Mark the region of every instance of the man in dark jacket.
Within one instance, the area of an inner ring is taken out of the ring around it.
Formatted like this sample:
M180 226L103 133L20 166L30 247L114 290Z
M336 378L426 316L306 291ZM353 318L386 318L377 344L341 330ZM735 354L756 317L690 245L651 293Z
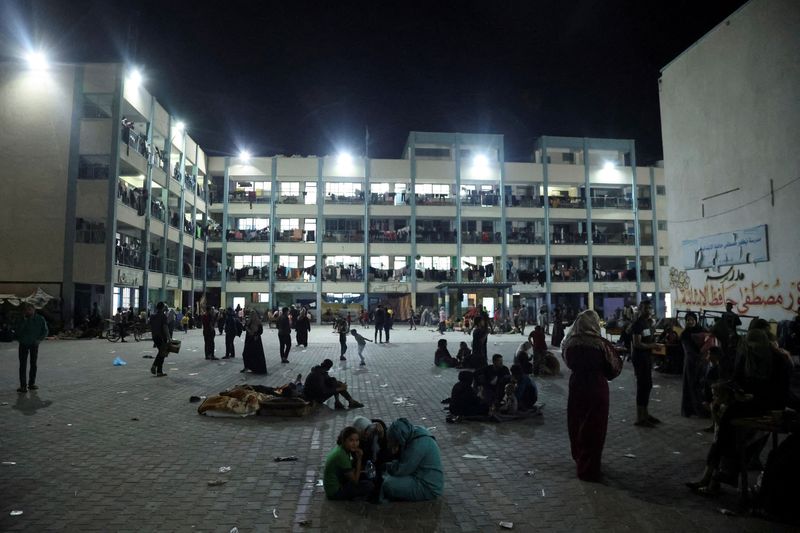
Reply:
M339 401L339 395L343 396L348 402L348 408L363 408L363 404L353 399L347 391L347 384L339 381L327 374L334 364L330 359L326 359L318 366L313 367L307 376L303 388L303 395L307 400L319 403L323 403L333 396L335 401L334 406L337 409L345 409L344 405Z
M38 350L39 344L48 334L47 324L41 315L36 314L34 306L26 302L23 307L23 316L17 324L15 330L15 336L19 343L19 371L20 387L16 391L23 394L29 389L34 390L39 387L35 384L37 370ZM27 360L30 355L30 371L26 385Z
M279 344L279 350L281 359L281 363L288 363L288 357L291 346L291 324L288 307L282 307L281 314L277 321Z
M219 359L214 356L215 349L215 344L214 339L216 334L215 329L215 325L216 319L213 306L206 306L206 312L202 317L202 325L205 348L205 358L208 360L214 360Z
M223 359L230 358L235 358L235 354L234 339L241 334L243 328L240 321L238 319L234 310L229 307L227 311L224 328L225 332L225 339L226 353Z
M386 316L385 310L384 310L382 305L378 305L378 306L374 313L374 321L375 331L374 342L382 343L383 333Z
M163 377L167 375L163 372L163 363L167 353L167 349L170 336L167 317L165 311L165 305L162 301L157 304L155 314L150 317L150 324L153 340L158 349L157 355L151 368L151 373L159 377Z

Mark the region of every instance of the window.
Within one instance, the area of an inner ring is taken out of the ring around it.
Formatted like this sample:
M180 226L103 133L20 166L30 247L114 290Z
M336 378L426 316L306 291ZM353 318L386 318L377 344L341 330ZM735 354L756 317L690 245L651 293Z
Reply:
M246 267L260 267L269 265L269 255L238 255L234 257L234 269L240 269Z
M317 204L317 184L313 182L305 182L304 201L305 204Z
M659 265L664 267L669 266L668 263L668 258L666 257L660 256L659 259Z
M658 220L657 225L658 230L661 231L666 231L667 229L667 221L663 220Z
M112 108L113 94L84 94L82 112L82 118L111 118L112 114Z
M109 175L110 156L106 155L92 156L85 155L87 156L80 156L78 174L78 179L107 180Z
M298 263L299 257L295 256L281 255L279 258L279 264L286 267L291 268L298 268Z
M263 218L241 218L237 220L237 228L241 230L259 230L264 229L268 227L269 219Z
M261 197L265 196L268 197L271 190L271 181L245 182L241 181L235 183L235 191L255 191L256 197Z
M362 183L343 183L335 182L333 183L327 183L325 190L327 195L343 196L350 197L357 196L357 193L361 193Z
M575 161L575 154L570 152L571 153L563 153L562 156L562 161L566 163L574 163Z
M81 218L76 218L76 242L81 243L97 244L105 242L105 224L101 221L97 222L88 220Z
M656 194L658 195L662 195L662 196L666 195L666 190L665 185L656 185Z
M390 184L388 183L374 183L370 185L370 189L371 193L378 194L384 194L389 192Z
M280 184L280 194L283 196L299 196L300 192L300 182L284 182Z
M426 257L422 257L416 261L416 267L420 269L425 269L448 270L451 268L451 258L448 256L431 256Z
M415 186L415 194L430 194L449 195L450 191L450 184L434 184L416 183Z
M260 303L269 303L269 293L258 293L258 297L257 301Z
M363 257L359 256L335 255L337 256L327 256L325 260L325 265L336 265L349 266L354 265L360 268L361 264L362 258Z
M280 219L280 230L283 231L293 230L294 229L299 228L299 218L291 218L289 219Z

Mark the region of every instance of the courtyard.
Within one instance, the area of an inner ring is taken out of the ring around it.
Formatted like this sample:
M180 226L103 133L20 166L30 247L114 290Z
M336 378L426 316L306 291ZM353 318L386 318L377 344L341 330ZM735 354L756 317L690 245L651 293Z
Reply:
M154 351L150 342L109 343L105 340L45 341L40 348L38 390L18 395L16 343L0 346L0 531L231 531L407 531L499 531L501 521L513 522L516 531L781 531L789 528L757 519L722 515L719 509L735 507L735 493L730 489L717 501L694 496L682 484L700 474L711 435L700 431L708 421L679 417L680 377L655 374L652 411L665 422L658 430L632 427L634 384L629 362L620 377L611 383L611 410L604 458L606 483L596 485L576 479L565 425L569 370L563 367L561 377L538 379L540 403L545 403L544 416L516 422L447 424L441 403L456 380L457 369L435 369L432 359L439 333L427 328L410 332L398 323L390 344L366 346L367 367L359 369L354 342L350 342L349 361L339 364L337 336L326 326L312 328L308 350L293 347L288 365L278 365L277 331L268 329L263 336L269 372L266 377L240 373L242 340L236 339L236 360L205 361L200 330L175 334L183 343L181 353L167 358L165 379L154 378L148 371ZM320 481L325 454L334 446L337 433L357 414L390 422L399 416L430 429L441 448L446 478L445 496L433 503L376 505L326 501ZM190 396L209 396L241 382L276 386L290 381L327 357L336 361L332 374L349 384L352 395L367 407L351 412L323 408L308 418L211 418L198 415ZM522 336L496 335L489 337L489 353L502 353L508 365ZM445 335L452 353L467 336L453 331ZM274 458L294 455L298 461L275 463ZM128 365L112 366L114 358L121 357ZM217 356L221 356L222 339L217 337Z

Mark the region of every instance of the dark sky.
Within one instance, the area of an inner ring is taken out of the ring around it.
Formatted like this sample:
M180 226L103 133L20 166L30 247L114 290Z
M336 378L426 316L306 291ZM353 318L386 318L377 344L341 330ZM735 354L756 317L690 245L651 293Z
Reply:
M657 82L660 69L745 2L741 0L550 0L462 2L435 1L371 2L238 1L4 0L0 2L0 45L6 58L27 42L44 42L55 61L130 61L142 66L148 89L174 114L185 120L189 132L209 153L229 154L245 148L258 155L286 154L323 155L345 149L363 155L365 126L370 127L370 157L399 157L409 130L505 133L507 159L529 161L534 139L541 135L635 138L640 162L647 164L662 158Z

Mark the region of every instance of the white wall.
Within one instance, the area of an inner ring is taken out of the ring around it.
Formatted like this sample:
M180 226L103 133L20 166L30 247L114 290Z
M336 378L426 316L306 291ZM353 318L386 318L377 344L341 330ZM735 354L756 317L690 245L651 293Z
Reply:
M0 147L1 152L0 183L4 185L0 199L0 277L5 281L62 281L66 193L74 71L69 67L53 69L45 72L33 72L14 64L0 65Z
M722 308L726 299L735 300L740 312L781 320L794 317L800 295L800 210L800 180L789 183L800 178L800 89L800 3L796 0L752 0L663 69L660 85L661 110L668 205L673 308ZM734 266L728 280L712 280L718 273L682 269L680 247L684 239L749 228L762 224L768 224L770 261L763 263ZM733 192L705 202L705 216L701 211L701 198L738 188ZM770 178L776 188L789 184L775 195L773 207L770 196Z

